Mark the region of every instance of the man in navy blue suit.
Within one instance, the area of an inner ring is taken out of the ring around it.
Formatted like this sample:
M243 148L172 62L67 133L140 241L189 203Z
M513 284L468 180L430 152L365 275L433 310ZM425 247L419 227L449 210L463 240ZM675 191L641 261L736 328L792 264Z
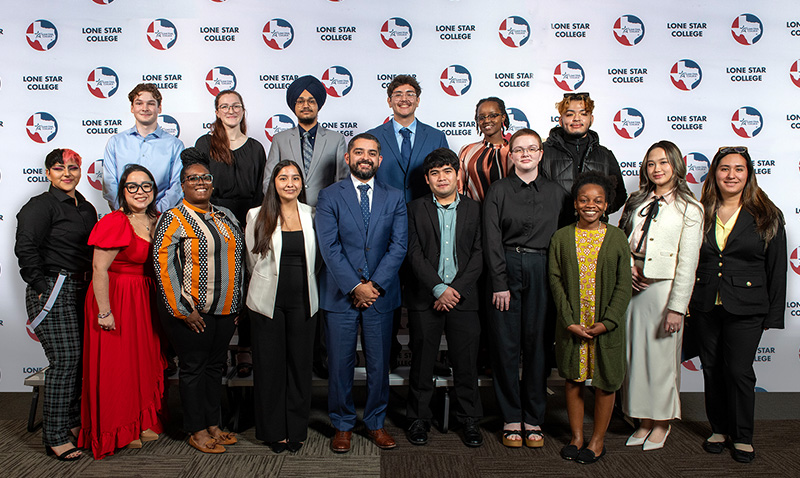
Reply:
M383 429L389 391L389 359L393 312L402 303L398 273L406 254L408 229L406 206L402 193L375 178L382 160L380 142L372 135L363 132L350 140L345 158L352 175L322 190L318 198L315 223L320 250L326 266L320 278L320 308L326 311L329 370L329 416L336 431L331 444L333 452L348 452L356 416L352 393L358 325L362 327L362 342L367 368L367 398L363 420L370 436L381 449L395 448L397 442Z
M387 184L404 192L406 202L430 194L422 167L423 162L429 153L439 148L448 148L447 139L443 132L419 121L415 117L415 112L420 102L421 88L415 77L408 75L397 75L387 87L388 103L393 112L393 119L368 131L377 138L383 149L384 161L376 177Z

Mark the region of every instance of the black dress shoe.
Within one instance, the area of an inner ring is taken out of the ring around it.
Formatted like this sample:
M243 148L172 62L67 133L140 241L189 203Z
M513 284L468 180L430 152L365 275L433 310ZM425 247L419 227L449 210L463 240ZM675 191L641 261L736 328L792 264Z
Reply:
M707 440L703 442L703 448L706 452L714 454L719 454L723 452L725 447L725 442L711 442Z
M429 423L421 419L417 419L412 422L407 431L407 438L410 443L414 445L423 445L427 444L428 438L428 431L430 427Z
M279 442L273 442L269 444L269 446L274 453L278 454L283 452L288 449L287 448L287 442L281 442L277 441Z
M738 462L743 463L748 463L752 462L755 457L755 451L749 451L741 450L734 448L733 451L733 459Z
M595 453L587 447L580 450L575 460L577 463L584 464L591 464L595 463L606 454L606 450L605 446L600 454L601 455L595 455Z
M576 445L568 444L561 449L560 454L563 459L572 461L577 459L580 451Z
M302 442L296 442L288 441L290 442L286 443L286 448L289 452L294 453L298 451L302 448L303 444Z
M469 447L480 447L483 443L483 436L477 424L473 418L466 418L463 423L462 439L465 445Z

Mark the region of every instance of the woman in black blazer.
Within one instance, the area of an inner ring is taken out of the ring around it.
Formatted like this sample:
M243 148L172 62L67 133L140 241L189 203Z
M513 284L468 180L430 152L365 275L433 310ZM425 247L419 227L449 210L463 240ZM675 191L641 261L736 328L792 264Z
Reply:
M696 322L701 345L700 356L704 374L706 411L713 433L702 446L710 454L724 451L726 436L734 443L733 457L736 461L748 463L755 457L752 442L756 377L752 365L763 330L784 327L784 308L786 292L787 253L783 214L758 186L747 147L722 147L715 155L703 186L701 201L705 209L704 236L690 308L691 316Z

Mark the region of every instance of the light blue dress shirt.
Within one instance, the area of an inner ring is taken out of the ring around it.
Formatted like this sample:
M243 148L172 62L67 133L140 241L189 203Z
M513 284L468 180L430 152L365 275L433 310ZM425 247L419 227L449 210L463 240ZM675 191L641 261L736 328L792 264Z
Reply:
M183 142L158 126L154 132L142 138L135 126L111 137L106 145L103 162L103 195L112 210L118 209L117 197L118 183L127 164L138 164L147 168L155 179L158 189L156 200L156 207L159 212L164 212L178 205L183 197L180 181L181 163L180 154L185 148Z
M460 201L460 196L457 194L455 200L447 206L442 206L434 194L433 201L436 206L438 219L440 230L440 254L438 268L439 275L442 280L442 283L435 285L432 292L437 299L444 293L452 282L458 270L457 259L455 253L457 207Z
M394 130L398 148L398 151L402 151L402 142L403 138L401 134L400 135L400 130L405 127L401 125L392 118L391 122ZM412 150L415 141L416 135L417 121L415 118L411 125L407 127L411 132L410 139Z

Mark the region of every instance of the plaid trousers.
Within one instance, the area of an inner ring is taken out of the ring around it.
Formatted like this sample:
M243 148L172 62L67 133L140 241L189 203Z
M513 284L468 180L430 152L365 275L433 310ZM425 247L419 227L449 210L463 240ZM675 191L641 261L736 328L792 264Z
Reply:
M42 346L50 365L45 375L45 391L43 401L43 422L42 431L44 446L58 446L69 442L69 430L80 426L81 369L84 304L87 284L68 277L65 281L52 308L45 318L34 331ZM40 299L36 291L29 285L26 289L26 310L29 321L33 320L43 308L55 283L56 277L46 277L49 288Z

